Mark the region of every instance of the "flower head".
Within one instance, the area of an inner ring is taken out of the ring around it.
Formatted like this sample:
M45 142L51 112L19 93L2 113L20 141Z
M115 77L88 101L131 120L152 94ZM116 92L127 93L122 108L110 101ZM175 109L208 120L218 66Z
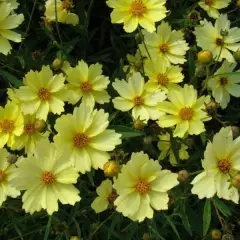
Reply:
M64 83L65 79L63 74L52 75L53 73L49 66L43 66L41 72L33 71L32 70L25 75L24 82L25 86L21 86L18 90L15 90L17 98L21 101L21 106L23 114L36 114L36 118L46 120L49 112L51 112L55 114L59 114L64 111L64 101L66 98L66 91Z
M230 4L231 0L200 0L198 4L199 4L199 6L207 12L210 17L217 19L219 16L219 11L217 10L225 8Z
M146 218L153 218L153 210L164 210L168 209L168 203L169 199L167 191L178 185L177 174L172 173L168 170L161 170L161 167L158 162L151 159L149 159L148 155L141 152L138 153L133 153L130 160L127 164L123 166L122 170L118 177L115 181L113 186L116 190L118 196L114 203L117 207L116 210L120 212L134 221L142 221Z
M118 92L120 96L113 99L113 103L115 108L120 110L124 112L128 111L132 109L132 114L134 119L147 120L151 119L154 120L158 119L160 117L161 113L157 108L158 103L166 99L165 93L159 90L152 92L148 92L145 85L144 80L140 73L135 73L128 79L128 83L124 80L118 80L117 78L113 84L113 88Z
M56 21L56 20L61 23L68 24L76 25L80 22L79 21L78 15L75 14L70 12L71 8L73 8L73 5L72 0L57 0L56 3L57 17L56 17L55 4L55 0L47 0L45 4L46 9L45 14L46 20L49 21Z
M5 107L5 108L0 107L0 148L2 148L6 143L10 147L14 144L15 138L16 136L20 136L22 134L23 130L23 117L21 113L20 109L16 104L12 102L8 102Z
M13 41L14 42L20 42L22 41L21 34L16 33L11 29L14 29L18 27L24 20L24 15L22 14L18 14L12 13L13 7L14 6L10 3L2 2L4 3L0 3L0 49L0 53L3 53L4 55L8 55L11 51L12 48L9 42L9 40Z
M8 155L9 155L6 149L2 148L4 149L0 149L0 207L7 198L7 196L13 197L14 198L20 195L20 192L17 190L15 188L10 182L11 178L12 180L13 173L13 169L15 169L15 165L13 164L8 163Z
M0 4L3 3L10 3L11 5L11 9L14 10L18 8L19 4L17 1L18 0L0 0Z
M155 23L165 18L167 11L165 6L166 0L131 0L127 1L121 0L108 0L107 5L113 9L111 15L111 19L112 23L124 23L124 30L127 32L133 32L139 25L148 31L151 32L155 31Z
M151 59L155 61L159 56L161 60L161 61L165 63L166 65L175 64L182 64L186 62L185 55L188 49L189 49L188 45L184 39L183 37L184 35L182 31L178 31L174 30L172 31L171 27L168 23L164 22L163 22L157 27L157 32L149 33L146 31L144 31L144 39L146 47L142 44L139 45L140 49L144 56L148 57L148 53L149 53L151 57ZM147 47L148 51L148 52L146 50Z
M79 190L72 185L77 182L78 174L75 169L71 166L70 162L63 150L56 149L56 147L47 140L44 139L36 144L34 155L21 159L18 163L18 168L15 170L14 175L11 181L18 190L26 190L22 197L23 203L23 207L26 212L30 212L31 214L45 208L50 215L54 212L58 210L58 200L63 204L69 204L73 205L81 199L79 195Z
M102 65L97 63L89 66L82 59L75 68L65 66L68 84L67 83L67 87L71 92L69 100L70 103L75 104L81 99L83 103L93 108L96 102L102 104L109 102L110 97L106 90L109 83L108 77L102 75Z
M103 181L100 185L96 190L98 196L93 202L91 205L91 206L97 214L98 213L107 210L108 207L111 207L113 204L118 195L117 194L115 190L113 189L111 180L107 179L108 180Z
M196 27L194 33L196 35L197 41L198 46L205 50L208 50L212 52L214 58L218 61L222 61L222 59L226 59L230 62L236 62L231 52L232 51L237 51L240 47L240 29L236 27L230 28L230 22L227 17L227 15L221 15L216 21L214 27L211 22L209 22L205 19L201 22L201 26ZM227 33L223 35L223 31Z
M228 200L231 200L237 204L239 200L239 194L237 188L231 187L231 179L240 169L239 157L240 151L240 136L234 140L233 139L231 127L227 127L222 129L213 137L213 141L208 143L204 155L204 161L203 159L202 164L204 171L195 177L195 178L192 182L193 186L192 191L193 194L197 194L200 199L205 198L212 198L216 193L218 197Z
M240 85L237 83L240 83L240 79L238 75L232 75L228 74L224 75L224 73L232 73L237 64L231 63L224 61L222 65L215 73L215 75L221 74L221 76L212 78L208 81L208 85L211 90L216 102L219 103L222 108L226 108L230 100L230 95L234 96L235 97L240 97ZM240 73L240 70L236 71Z
M110 155L106 152L114 150L115 146L121 143L120 134L118 134L113 130L106 130L109 124L108 117L109 115L102 110L94 110L83 103L80 106L75 108L73 114L62 115L56 122L55 128L58 133L54 138L54 141L59 149L63 149L69 157L73 165L76 169L82 173L84 173L91 170L91 166L95 169L103 169L104 164L110 159Z
M192 85L187 85L185 84L183 88L179 87L172 90L168 92L168 100L170 101L166 101L159 103L158 107L160 111L165 112L169 114L161 117L158 122L159 126L164 128L169 127L173 127L171 126L177 125L174 132L174 136L183 138L186 133L193 134L197 135L205 131L205 127L204 126L203 121L207 121L211 119L207 114L207 113L203 111L205 107L204 103L210 99L207 97L203 96L198 99L197 96L197 92Z

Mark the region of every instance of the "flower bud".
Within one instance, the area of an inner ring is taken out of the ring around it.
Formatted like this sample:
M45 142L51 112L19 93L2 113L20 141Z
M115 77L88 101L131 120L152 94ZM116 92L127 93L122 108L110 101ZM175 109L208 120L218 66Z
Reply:
M239 132L239 127L235 126L231 126L233 138L235 138L239 136L240 130Z
M134 128L139 130L143 129L145 125L144 122L139 119L135 120L134 119L133 126Z
M189 172L186 170L182 170L178 172L178 181L183 183L184 182L188 181L189 177Z
M52 69L57 70L59 70L62 66L63 62L58 58L56 58L52 63L51 67L52 65Z
M196 22L200 20L201 18L200 13L198 11L194 10L190 12L187 17L191 22Z
M199 62L203 64L208 64L212 61L213 57L212 53L210 51L206 50L203 50L199 52L197 56Z
M144 240L150 240L150 236L146 233L145 232L142 238Z
M43 120L37 120L34 125L34 126L36 130L36 131L41 132L41 133L46 131L47 127L47 123Z
M207 105L206 103L206 108L209 115L212 116L216 115L217 111L217 106L216 102L213 101L209 102Z
M148 145L152 143L153 139L152 140L152 136L146 136L146 138L145 136L143 140L144 142L144 143Z
M238 8L239 7L240 9L240 0L238 0L236 4Z
M72 240L80 240L80 238L76 236L73 236L69 239Z
M193 138L188 138L185 140L185 144L189 147L190 147L194 146L195 142Z
M216 240L220 240L222 235L220 230L216 229L214 229L213 231L212 229L211 235L212 239Z
M206 66L199 62L196 62L196 64L195 73L197 77L202 78L206 77Z
M226 234L224 234L222 238L222 240L234 240L235 239L232 234L228 233Z
M116 161L112 160L107 162L104 164L104 168L103 166L105 176L109 177L113 177L117 175L120 171L120 166Z
M234 57L236 61L240 61L240 49L239 49L234 53Z
M8 163L13 164L15 164L17 161L18 160L18 156L14 155L9 155L8 158Z
M240 175L237 175L233 177L231 182L232 186L238 189L239 191L240 189Z

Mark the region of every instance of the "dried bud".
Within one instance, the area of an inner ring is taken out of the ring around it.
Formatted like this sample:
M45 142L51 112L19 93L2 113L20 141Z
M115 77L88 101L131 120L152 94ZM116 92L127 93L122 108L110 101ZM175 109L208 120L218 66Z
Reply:
M185 140L185 144L189 147L190 147L194 146L195 142L193 138L188 138Z
M35 123L34 128L35 126L36 131L41 132L41 133L46 131L47 127L47 123L43 120L37 120Z
M145 138L144 136L144 140L143 138L144 143L148 145L152 143L153 139L152 136L146 136Z
M134 119L133 126L134 128L139 130L143 129L145 125L144 122L139 119L135 120Z
M104 164L104 172L105 176L109 177L113 177L117 175L120 171L120 166L116 161L112 160L107 162Z
M188 181L189 177L189 172L186 170L182 170L178 172L178 181L183 183L184 182Z
M234 57L236 61L240 61L240 49L239 49L234 53ZM239 0L239 1L240 1L240 0Z
M206 108L209 115L212 116L216 115L217 111L217 106L216 102L211 101L211 103L210 101L207 105L206 103Z
M238 189L239 191L240 189L240 175L237 175L233 177L231 182L232 186Z
M239 127L235 126L231 126L233 138L234 138L238 137L240 132Z
M194 10L190 12L187 17L191 22L196 22L200 20L201 18L200 13L198 11Z
M234 240L234 238L232 234L228 233L223 235L222 240Z
M216 240L220 240L222 235L220 230L216 229L214 229L214 231L213 229L211 233L212 239Z
M197 56L199 62L203 64L207 64L211 63L211 62L213 58L213 56L211 52L207 50L203 50L199 52Z
M62 66L63 62L58 58L56 58L52 63L51 67L52 65L52 69L57 70L59 70Z
M196 62L196 66L195 71L196 76L200 78L206 77L206 66L200 63L201 62Z
M37 50L33 52L32 53L32 59L35 60L39 60L41 57L41 52Z
M8 158L8 163L13 164L15 164L17 161L18 160L18 156L14 155L9 155Z
M76 236L73 236L69 239L72 240L80 240L80 238Z
M142 238L144 240L151 240L149 235L146 233L145 232Z

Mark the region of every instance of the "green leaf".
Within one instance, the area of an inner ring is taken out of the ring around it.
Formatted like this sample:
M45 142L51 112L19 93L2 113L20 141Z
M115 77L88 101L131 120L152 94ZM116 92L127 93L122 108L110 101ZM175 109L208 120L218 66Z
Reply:
M181 205L180 206L180 213L179 215L182 221L185 228L188 232L191 237L192 235L192 231L191 226L189 222L188 216L186 212L186 206L185 202L182 201Z
M51 228L52 217L50 214L49 218L46 228L46 230L44 236L44 240L48 240L49 238L48 239Z
M173 230L179 240L181 239L176 227L175 226L171 219L171 218L166 215L164 215L165 218Z
M120 125L114 125L110 126L110 128L115 130L116 132L121 134L122 135L122 139L132 138L135 137L144 136L145 134L144 132L136 130L132 128Z
M188 70L189 78L189 82L195 75L195 63L193 53L192 51L189 51L188 55L189 71Z
M4 70L0 70L0 74L8 81L16 87L19 87L23 85L22 81L18 80L18 78L17 78L13 75L9 73Z
M203 235L204 237L207 233L211 222L211 200L207 199L204 206L203 219Z
M226 217L228 217L232 215L231 211L228 207L224 202L217 198L216 198L213 200L217 207L220 212Z
M217 74L210 77L209 79L211 79L217 77L233 76L240 76L240 72L227 72L225 73Z

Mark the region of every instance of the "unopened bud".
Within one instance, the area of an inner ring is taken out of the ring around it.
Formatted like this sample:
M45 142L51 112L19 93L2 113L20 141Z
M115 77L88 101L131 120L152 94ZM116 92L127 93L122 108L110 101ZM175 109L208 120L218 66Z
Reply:
M178 181L180 182L184 182L188 181L189 177L189 172L186 170L182 170L178 172Z
M240 175L237 175L233 177L231 182L232 186L238 189L239 191L240 189Z
M57 70L59 70L62 66L63 62L58 58L56 58L52 63L51 67L52 65L52 69Z
M228 233L223 235L222 240L234 240L234 238L232 234Z
M13 164L15 164L17 161L18 160L18 156L14 155L9 155L8 158L8 163Z
M144 142L144 143L148 145L152 143L153 139L152 140L152 136L146 136L146 138L145 136L143 140Z
M231 126L233 138L234 138L238 137L240 132L239 127L235 126Z
M196 62L196 66L195 71L196 76L200 78L206 77L206 66L199 62Z
M36 131L41 132L41 133L46 131L47 127L47 123L43 120L37 120L34 125L34 126L36 130Z
M145 125L144 122L139 119L135 120L134 119L133 126L134 128L139 130L143 129Z
M193 22L199 21L201 18L200 13L198 11L195 10L191 11L188 15L188 19Z
M209 102L207 105L206 103L206 108L209 115L212 116L216 115L217 111L217 106L216 102L213 101Z
M193 138L189 138L185 140L185 144L189 147L192 147L193 146L195 142Z
M211 52L207 50L203 50L199 52L197 56L199 62L203 64L207 64L211 63L211 62L213 58L213 56Z
M104 168L103 166L105 176L109 177L113 177L117 175L120 171L120 166L116 161L112 160L107 162L104 164Z
M234 57L236 61L240 61L240 49L239 49L234 53Z
M145 232L142 238L144 240L150 240L150 236L146 233Z
M69 239L72 240L80 240L80 238L76 236L73 236Z
M215 240L220 240L222 235L220 230L216 229L214 229L213 231L212 229L211 235L212 239Z

